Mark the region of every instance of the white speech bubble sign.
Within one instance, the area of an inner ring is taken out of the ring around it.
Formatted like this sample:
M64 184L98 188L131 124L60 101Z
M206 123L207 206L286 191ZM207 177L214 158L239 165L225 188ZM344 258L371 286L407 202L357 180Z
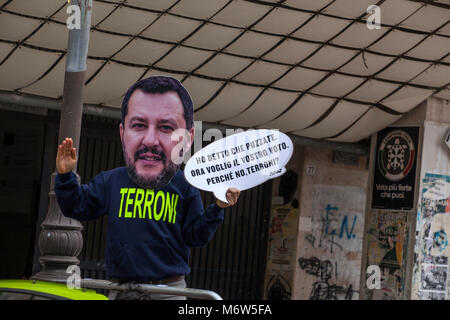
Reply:
M226 192L228 188L234 187L242 191L252 188L269 180L280 176L286 172L285 166L291 158L294 149L291 139L285 134L277 130L266 129L250 130L243 132L237 133L216 141L195 153L187 162L184 171L184 175L190 184L202 190L213 192L216 198L227 203Z

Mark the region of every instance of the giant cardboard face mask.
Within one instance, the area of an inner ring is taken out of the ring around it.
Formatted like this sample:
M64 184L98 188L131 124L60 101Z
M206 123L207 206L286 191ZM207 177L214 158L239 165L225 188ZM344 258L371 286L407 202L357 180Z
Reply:
M146 93L140 90L136 90L132 95L128 104L128 112L124 122L125 123L120 125L120 132L122 143L123 152L129 175L131 180L141 187L146 188L157 189L167 185L179 169L182 164L177 164L172 161L172 151L180 142L176 140L172 141L172 134L178 129L185 129L186 125L181 101L176 92L169 92L161 94L152 94Z

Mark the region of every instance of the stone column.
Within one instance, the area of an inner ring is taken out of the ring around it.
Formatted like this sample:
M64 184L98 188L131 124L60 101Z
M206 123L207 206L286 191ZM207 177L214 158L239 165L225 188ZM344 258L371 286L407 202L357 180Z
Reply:
M444 137L450 126L450 108L448 100L430 98L390 127L373 136L370 165L370 170L363 247L363 259L361 267L360 298L376 300L383 299L401 300L418 299L449 299L447 280L450 251L447 240L447 235L450 231L450 151L444 142Z
M92 0L72 0L69 5L77 7L72 12L75 20L79 22L79 28L70 29L69 34L63 96L58 143L61 143L64 138L71 137L78 152L81 128L85 74L92 8ZM39 260L43 267L42 271L34 275L31 279L50 281L65 282L70 274L66 272L68 266L80 264L77 257L81 252L83 243L81 231L83 226L77 221L63 216L57 203L54 191L56 172L52 174L49 196L49 205L47 215L41 226L42 229L39 236L39 245L41 256ZM79 11L80 17L76 16Z

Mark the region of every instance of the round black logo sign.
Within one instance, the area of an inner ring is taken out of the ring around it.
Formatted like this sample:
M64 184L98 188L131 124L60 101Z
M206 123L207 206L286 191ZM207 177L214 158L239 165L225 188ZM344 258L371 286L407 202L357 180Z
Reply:
M413 141L407 133L401 130L397 130L390 133L383 139L379 147L378 154L378 166L383 176L390 181L398 181L406 177L412 169L414 162L416 152Z

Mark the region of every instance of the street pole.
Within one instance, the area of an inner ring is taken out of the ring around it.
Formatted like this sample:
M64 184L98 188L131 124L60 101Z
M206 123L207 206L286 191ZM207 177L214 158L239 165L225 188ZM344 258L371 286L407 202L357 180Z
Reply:
M60 123L58 143L61 143L64 138L71 137L78 154L82 117L84 86L87 54L89 43L89 38L92 8L92 0L70 0L70 8L74 8L73 15L79 14L79 17L73 17L79 21L78 28L69 29L69 34L66 65ZM43 269L31 278L34 280L65 282L70 275L66 271L69 265L79 265L78 256L82 250L83 242L81 231L83 227L80 222L66 217L62 214L57 202L54 190L56 171L52 175L49 196L49 205L46 217L41 225L41 230L39 236L40 262Z

